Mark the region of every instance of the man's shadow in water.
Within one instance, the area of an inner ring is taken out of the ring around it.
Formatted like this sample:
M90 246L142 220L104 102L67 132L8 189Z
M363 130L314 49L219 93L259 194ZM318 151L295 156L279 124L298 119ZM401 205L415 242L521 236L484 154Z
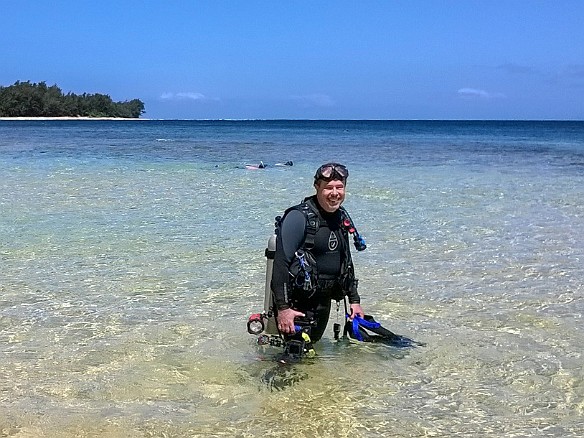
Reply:
M262 356L261 363L272 362L274 366L262 370L260 374L260 380L265 387L271 391L281 391L309 378L308 367L320 360L335 360L339 355L350 354L358 350L361 357L365 353L382 360L400 360L409 354L413 348L426 346L426 344L398 335L383 342L361 342L355 343L344 337L328 346L328 352L321 351L313 357L288 357L281 353L271 352L274 354Z
M308 378L309 374L305 371L300 370L298 366L290 363L276 363L273 367L264 370L260 377L262 384L266 386L271 391L281 391L294 385Z

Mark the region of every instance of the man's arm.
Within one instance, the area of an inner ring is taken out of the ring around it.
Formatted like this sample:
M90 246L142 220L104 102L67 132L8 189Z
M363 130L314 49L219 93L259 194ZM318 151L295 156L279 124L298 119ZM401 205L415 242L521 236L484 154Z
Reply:
M280 232L277 238L276 252L274 258L274 262L271 283L271 288L274 295L274 302L278 310L288 309L289 305L288 287L289 283L289 269L297 250L302 247L304 242L306 225L306 218L303 212L298 210L292 210L287 213L282 222L280 228Z

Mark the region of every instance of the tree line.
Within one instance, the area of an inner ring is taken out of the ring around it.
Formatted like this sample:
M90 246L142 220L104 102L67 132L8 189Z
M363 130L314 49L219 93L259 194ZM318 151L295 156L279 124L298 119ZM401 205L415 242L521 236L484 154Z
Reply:
M109 95L99 94L100 93L78 95L70 92L65 95L57 85L47 86L45 82L34 83L18 81L8 87L0 86L0 117L104 117L137 118L144 113L144 103L138 99L120 102L114 102Z

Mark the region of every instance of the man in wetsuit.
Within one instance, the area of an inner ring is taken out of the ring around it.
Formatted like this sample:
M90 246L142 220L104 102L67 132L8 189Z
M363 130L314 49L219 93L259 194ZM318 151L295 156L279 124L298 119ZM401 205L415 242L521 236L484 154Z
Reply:
M277 240L271 287L273 293L278 329L282 334L289 335L294 333L294 320L310 312L316 320L316 326L312 330L310 336L313 343L322 337L328 322L332 299L341 300L347 295L350 306L350 316L364 316L360 303L349 246L348 233L342 221L348 216L341 206L345 198L345 190L348 174L347 167L337 163L328 163L321 166L316 172L314 180L316 195L305 199L303 203L288 210L281 222ZM294 278L294 267L298 265L298 255L305 254L303 263L316 264L316 269L310 269L317 279L313 287L302 287L304 273L300 272L300 281Z

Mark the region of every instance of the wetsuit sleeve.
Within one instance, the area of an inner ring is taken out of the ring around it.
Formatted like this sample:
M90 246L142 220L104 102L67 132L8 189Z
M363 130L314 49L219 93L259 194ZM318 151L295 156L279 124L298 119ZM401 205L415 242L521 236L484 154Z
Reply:
M346 292L348 299L350 304L360 304L360 297L358 293L358 279L355 278L354 273L353 267L351 264L350 271L351 273L349 277L349 283Z
M271 283L271 287L277 309L281 310L289 307L288 287L289 279L289 269L294 257L296 251L303 246L305 237L306 219L304 213L298 210L290 210L285 216L280 227L280 232L277 237L276 252L274 258L274 262Z
M348 298L350 304L360 304L360 297L358 293L358 281L355 277L354 267L350 251L348 251L348 274L345 287L346 288L345 292ZM347 244L348 246L348 239Z

